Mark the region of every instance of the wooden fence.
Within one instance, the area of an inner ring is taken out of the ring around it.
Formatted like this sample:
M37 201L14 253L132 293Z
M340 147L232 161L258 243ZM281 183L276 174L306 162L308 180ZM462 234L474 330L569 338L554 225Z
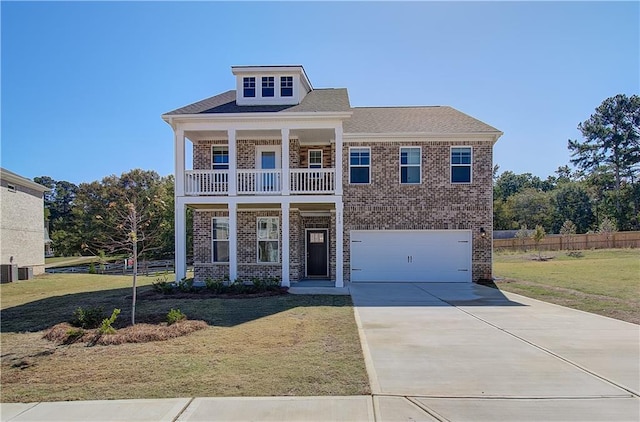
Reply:
M555 250L578 250L593 249L616 248L640 248L640 231L631 231L627 232L617 232L609 234L580 234L569 237L564 237L560 235L548 235L541 241L539 246L540 250L550 251ZM536 247L534 240L530 238L521 239L515 238L509 239L493 239L493 246L494 250L534 250Z

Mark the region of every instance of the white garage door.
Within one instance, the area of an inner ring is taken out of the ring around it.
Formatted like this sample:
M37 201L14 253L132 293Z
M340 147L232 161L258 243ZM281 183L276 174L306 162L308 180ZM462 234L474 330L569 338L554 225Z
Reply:
M471 282L471 230L417 230L413 231L397 230L386 230L364 231L357 230L350 233L351 271L351 282Z

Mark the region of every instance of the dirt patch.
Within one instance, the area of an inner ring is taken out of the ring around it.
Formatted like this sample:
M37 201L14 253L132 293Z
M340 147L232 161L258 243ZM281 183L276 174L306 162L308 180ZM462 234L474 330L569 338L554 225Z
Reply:
M58 344L69 344L81 342L91 345L116 345L128 343L143 343L157 341L164 341L173 338L184 336L191 333L208 327L207 322L195 320L194 321L184 320L171 325L163 324L152 324L142 323L132 326L128 326L120 329L114 334L99 334L97 330L84 330L74 327L67 323L61 323L54 326L44 334L43 338Z

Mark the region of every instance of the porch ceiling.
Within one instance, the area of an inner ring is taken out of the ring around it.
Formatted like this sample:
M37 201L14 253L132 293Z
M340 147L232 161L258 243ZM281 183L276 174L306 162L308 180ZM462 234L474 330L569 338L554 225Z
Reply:
M333 129L299 129L290 131L290 137L299 139L301 144L329 144L335 137L335 133ZM265 138L276 139L281 139L281 131L277 130L239 130L236 134L237 139ZM194 142L216 139L227 139L227 131L185 131L185 137Z

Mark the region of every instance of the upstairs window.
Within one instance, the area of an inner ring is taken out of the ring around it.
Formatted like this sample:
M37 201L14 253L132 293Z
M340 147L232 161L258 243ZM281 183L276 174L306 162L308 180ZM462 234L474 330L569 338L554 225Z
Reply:
M243 78L243 96L246 97L255 97L255 77L247 77Z
M262 77L262 97L274 97L274 77Z
M212 262L229 262L229 218L212 218Z
M9 192L14 192L14 194L17 190L15 185L9 184L8 183L7 188Z
M453 147L451 150L451 183L471 183L472 149L471 147Z
M212 170L229 170L229 159L228 146L224 145L225 146L219 145L214 145L212 148Z
M421 147L402 147L400 150L400 184L419 184L421 181Z
M290 76L280 77L280 89L281 91L280 96L283 97L292 97L293 95L293 77Z
M350 148L350 184L368 184L370 181L370 148Z
M323 151L321 150L309 150L308 155L308 168L314 169L315 168L322 168L322 155Z

